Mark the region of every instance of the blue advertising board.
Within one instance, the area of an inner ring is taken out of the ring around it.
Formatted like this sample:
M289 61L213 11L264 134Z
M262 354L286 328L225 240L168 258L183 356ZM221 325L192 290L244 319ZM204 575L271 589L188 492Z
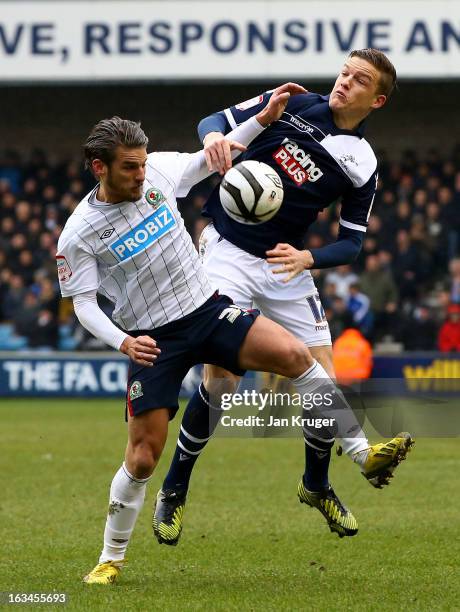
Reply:
M119 397L124 395L126 391L128 361L126 357L115 352L97 353L40 353L0 352L0 397L28 396L33 397L83 397ZM399 355L374 357L374 367L372 377L377 387L381 386L385 379L392 379L391 387L403 393L420 392L460 392L460 357L455 354L429 353L403 353ZM189 371L183 382L180 397L190 397L199 384L202 374L202 366L196 366Z
M128 362L127 358L114 352L98 354L79 353L52 353L40 354L0 353L0 397L26 396L35 397L89 396L94 397L120 397L126 393ZM190 370L183 382L181 390L181 397L189 397L197 387L201 379L201 366L196 366Z

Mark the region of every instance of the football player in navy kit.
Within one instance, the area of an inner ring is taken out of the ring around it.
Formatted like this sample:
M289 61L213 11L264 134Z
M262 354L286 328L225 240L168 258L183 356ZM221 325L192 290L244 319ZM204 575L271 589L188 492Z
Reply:
M202 233L200 251L208 276L221 292L230 296L238 305L248 308L256 306L267 316L282 325L305 343L329 376L334 377L330 331L309 269L327 268L353 262L359 254L371 211L377 184L377 161L372 149L363 136L363 122L371 112L384 106L395 85L396 72L390 60L381 52L370 48L350 52L329 96L308 92L291 97L281 117L253 141L238 161L255 159L273 167L281 177L284 189L284 200L279 212L267 222L259 225L242 224L231 219L221 206L217 185L204 207L204 215L212 220ZM188 437L186 424L191 414L210 409L208 392L216 380L225 378L235 389L238 379L221 368L207 365L203 384L189 402L172 464L158 497L154 525L163 525L162 533L154 529L159 542L176 545L180 534L185 498L193 465L212 432L204 430L200 439ZM340 510L329 499L331 489L328 479L329 460L334 438L329 433L314 432L305 436L306 470L297 490L300 501L317 508L323 515L331 528ZM272 93L266 93L211 115L200 122L198 130L203 143L209 169L218 170L222 176L231 166L230 149L224 138L225 134L264 108ZM341 444L344 450L360 467L362 474L378 489L388 483L395 467L405 456L412 442L408 434L400 434L389 442L371 446L364 436L346 437L341 433ZM303 246L306 233L320 211L337 200L342 201L338 237L333 244L306 251Z

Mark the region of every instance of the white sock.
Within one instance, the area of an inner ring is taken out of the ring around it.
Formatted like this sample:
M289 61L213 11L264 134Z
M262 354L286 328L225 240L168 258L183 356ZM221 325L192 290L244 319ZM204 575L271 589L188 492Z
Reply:
M349 405L342 393L334 383L319 362L315 361L315 363L305 372L297 378L292 380L293 384L301 394L312 394L321 390L323 394L332 392L340 395L342 401L342 405ZM340 412L341 429L348 431L352 428L355 436L351 437L338 438L342 446L344 452L350 456L370 447L367 438L359 424L351 408L347 411L342 409ZM325 411L325 417L330 417L328 413L333 412L330 408Z
M367 457L367 453L362 452L369 449L369 443L367 438L362 430L360 436L349 438L337 438L344 452L352 458L352 460L361 465Z
M136 479L127 470L124 462L113 478L110 491L109 509L104 534L104 546L99 561L101 563L109 560L120 561L124 559L125 553L140 510L143 506L148 478L144 479Z

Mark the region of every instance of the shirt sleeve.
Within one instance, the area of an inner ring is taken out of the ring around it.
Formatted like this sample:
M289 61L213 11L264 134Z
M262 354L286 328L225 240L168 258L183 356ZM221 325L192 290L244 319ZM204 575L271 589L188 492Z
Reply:
M351 230L356 230L365 233L367 229L369 219L374 201L378 178L377 172L374 172L366 183L360 187L352 187L349 191L345 193L342 199L341 215L339 221L340 225Z
M208 116L201 120L198 126L198 133L199 137L202 142L207 134L211 132L216 131L226 134L251 117L257 114L267 105L273 91L268 91L264 93Z
M314 260L313 269L322 269L335 267L341 265L353 263L358 256L361 250L364 236L364 232L356 230L352 230L340 225L339 230L339 234L335 242L320 248L312 249L310 251Z
M203 150L201 150L193 154L173 152L174 153L152 153L152 165L158 162L164 165L164 169L175 185L175 191L176 197L185 197L194 185L210 175ZM264 131L265 128L260 124L255 117L251 117L226 135L226 138L237 141L244 145L248 145L251 141ZM235 159L241 152L236 150L232 152L232 159Z
M67 297L93 290L97 290L99 283L97 264L94 254L89 252L84 248L82 243L75 239L71 239L68 241L58 245L58 249L56 259L61 295Z
M199 137L201 142L203 142L207 134L214 132L219 132L223 134L227 134L231 129L229 122L228 122L224 111L220 111L206 117L200 121L197 128Z
M103 341L108 345L118 350L127 336L127 334L116 327L112 322L99 307L97 302L96 291L91 291L80 294L74 295L73 300L75 314L82 325L92 334Z

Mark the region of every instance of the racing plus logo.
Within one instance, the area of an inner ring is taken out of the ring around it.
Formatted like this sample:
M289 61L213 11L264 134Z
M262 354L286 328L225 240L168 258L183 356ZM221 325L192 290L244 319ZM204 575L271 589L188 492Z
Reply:
M282 143L281 147L273 153L273 158L276 162L284 171L298 186L302 185L305 181L315 182L323 176L323 172L319 169L311 158L311 155L305 152L295 141L285 138Z

